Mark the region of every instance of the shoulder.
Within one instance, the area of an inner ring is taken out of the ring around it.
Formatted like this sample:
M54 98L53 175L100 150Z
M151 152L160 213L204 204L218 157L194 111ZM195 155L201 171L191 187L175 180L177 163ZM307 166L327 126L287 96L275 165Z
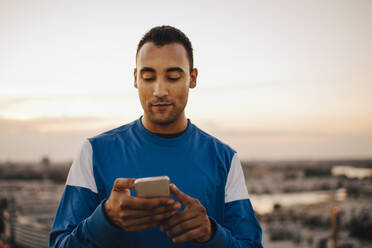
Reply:
M88 139L92 144L94 143L109 142L114 140L118 138L116 137L122 137L130 134L130 130L134 128L136 120L132 122L118 127L117 127L99 134Z
M195 125L194 124L196 131L195 133L199 136L198 138L202 141L214 144L218 149L222 149L233 153L236 153L236 151L231 147L227 144L222 141L216 137L204 131Z
M219 154L224 156L226 160L230 163L233 157L236 152L233 148L216 137L202 130L196 126L194 125L196 130L195 134L197 139L199 143L200 142L203 144L208 145L213 149Z

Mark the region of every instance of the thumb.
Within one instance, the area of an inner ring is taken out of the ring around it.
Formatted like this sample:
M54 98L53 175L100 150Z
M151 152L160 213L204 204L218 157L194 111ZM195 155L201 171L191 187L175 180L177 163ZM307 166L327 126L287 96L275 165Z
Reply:
M121 192L129 192L129 190L134 188L135 186L134 181L136 180L133 178L117 178L115 181L113 186L112 191Z
M183 205L187 206L191 205L194 201L194 198L191 197L186 194L180 190L178 188L175 184L171 184L170 187L170 189L172 193L178 201L180 201Z

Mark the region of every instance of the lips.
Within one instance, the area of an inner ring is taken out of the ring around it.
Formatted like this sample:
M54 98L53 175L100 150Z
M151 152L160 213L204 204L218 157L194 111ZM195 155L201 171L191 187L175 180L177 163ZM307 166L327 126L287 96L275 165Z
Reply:
M173 105L169 103L158 103L156 104L151 104L151 106L160 111L161 111L165 110L169 107Z
M173 104L170 103L153 103L155 104L151 104L151 106L169 106Z

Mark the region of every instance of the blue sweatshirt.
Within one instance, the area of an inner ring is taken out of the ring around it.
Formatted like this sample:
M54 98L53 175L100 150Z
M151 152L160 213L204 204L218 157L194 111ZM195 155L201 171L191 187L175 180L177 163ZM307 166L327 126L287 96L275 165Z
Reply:
M65 189L61 199L50 235L50 247L178 247L261 247L262 232L259 224L254 214L245 183L240 161L235 151L215 138L199 129L189 121L186 131L176 138L166 138L160 137L146 130L139 119L135 121L86 140L71 166L66 183ZM216 231L208 242L201 244L191 241L181 244L174 244L170 238L156 227L148 230L137 232L127 232L111 224L108 220L103 209L103 205L110 195L115 178L137 178L167 175L172 183L176 184L179 189L193 198L197 198L206 209L209 217L216 224Z

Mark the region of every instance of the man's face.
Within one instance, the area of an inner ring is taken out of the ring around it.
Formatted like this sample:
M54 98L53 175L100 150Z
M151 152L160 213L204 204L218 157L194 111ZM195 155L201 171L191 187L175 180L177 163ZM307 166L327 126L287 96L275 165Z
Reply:
M159 125L168 125L179 119L184 113L184 109L187 103L189 88L194 88L196 85L197 70L195 69L190 73L188 57L186 50L180 43L172 43L161 46L160 47L151 42L147 42L140 49L137 56L136 67L134 72L135 82L135 86L138 90L140 101L143 108L145 116L153 123Z

